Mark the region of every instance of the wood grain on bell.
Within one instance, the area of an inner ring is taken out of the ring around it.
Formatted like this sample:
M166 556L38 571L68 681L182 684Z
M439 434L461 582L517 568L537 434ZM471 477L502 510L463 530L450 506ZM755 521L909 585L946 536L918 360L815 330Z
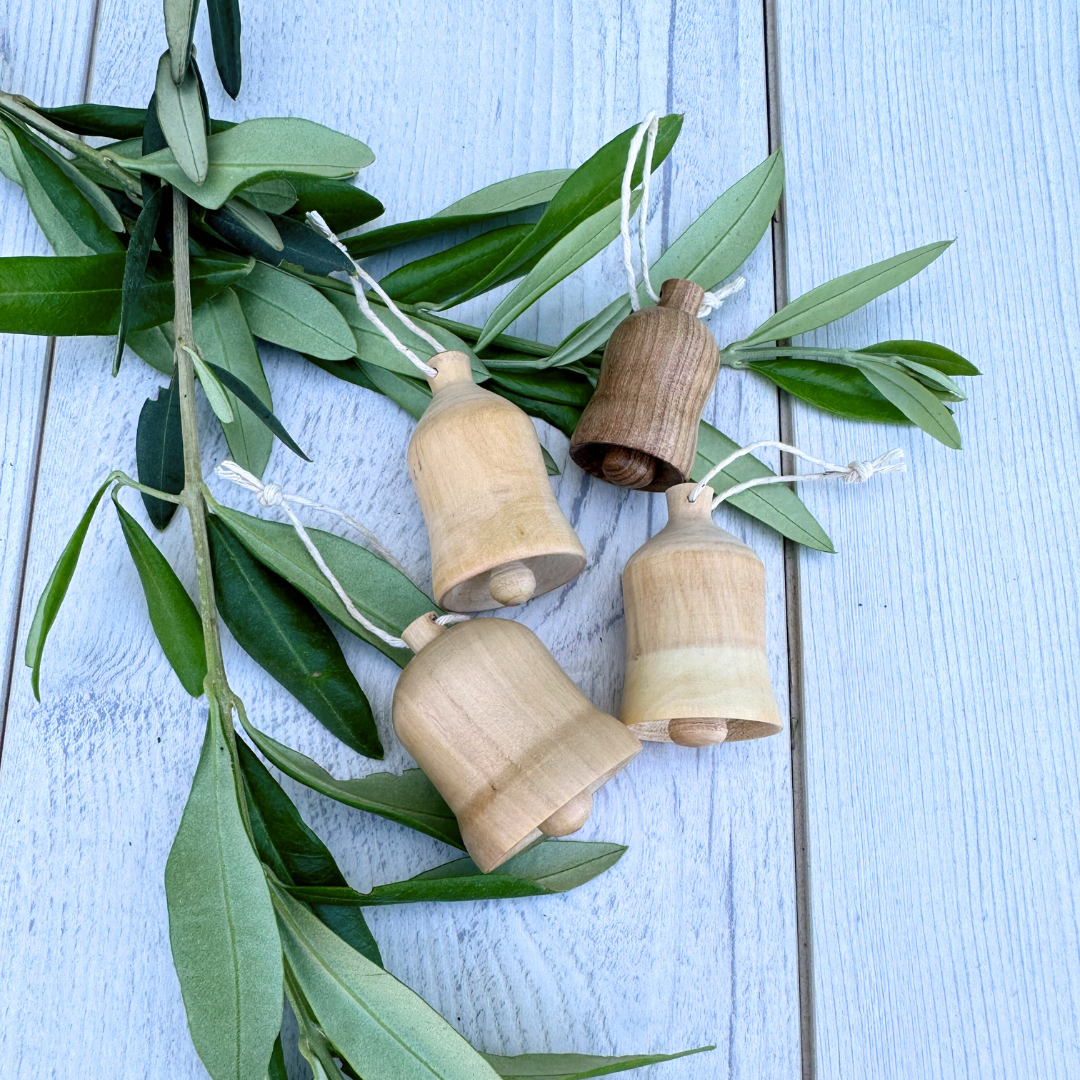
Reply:
M699 746L763 737L782 730L782 722L768 672L765 619L766 605L764 564L753 550L714 524L712 517L713 490L706 486L694 503L687 499L695 485L686 482L667 490L668 524L632 555L623 571L627 663L620 717L641 739Z
M437 603L449 611L472 612L519 604L565 584L586 566L585 550L560 509L552 490L533 423L519 407L473 382L469 357L459 352L444 352L431 359L438 373L428 379L434 395L413 433L408 450L409 470L426 523L431 547L433 592Z
M632 313L615 329L606 347L596 390L577 426L569 447L573 460L587 472L620 486L659 491L688 479L695 457L699 421L719 370L719 352L712 334L696 316L705 293L698 285L683 279L669 279L662 285L659 305Z
M568 677L536 635L525 626L507 619L476 619L448 628L435 624L432 615L424 615L404 630L404 639L418 652L402 672L393 696L393 724L399 739L455 811L468 852L482 872L488 872L544 835L565 835L580 828L591 812L591 794L639 753L639 740L615 718L595 708Z

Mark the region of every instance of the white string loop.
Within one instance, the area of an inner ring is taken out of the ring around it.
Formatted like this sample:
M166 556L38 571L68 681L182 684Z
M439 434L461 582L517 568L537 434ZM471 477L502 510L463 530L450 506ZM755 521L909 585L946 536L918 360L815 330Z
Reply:
M705 291L702 303L697 313L699 319L708 319L714 311L721 306L726 299L743 289L746 284L746 279L740 276L714 292Z
M447 350L430 334L404 314L376 280L354 260L344 245L317 211L307 212L307 220L344 254L354 269L347 276L362 313L383 335L396 350L412 362L425 376L434 377L438 370L426 363L412 350L406 346L372 310L362 282L372 288L391 312L398 318L401 323L432 347L438 353Z
M647 139L645 151L638 235L642 269L642 279L647 293L654 303L659 302L659 297L652 286L646 250L645 227L648 211L649 186L658 127L658 119L655 111L651 111L638 127L631 141L622 180L620 229L622 240L623 263L628 282L630 303L633 311L640 310L637 280L633 264L632 247L630 236L630 210L632 194L632 176L643 139Z
M695 502L703 490L715 476L723 471L738 458L764 448L775 448L821 467L823 471L818 473L762 476L730 487L716 496L712 503L713 511L729 497L756 487L774 483L838 478L847 483L863 482L880 473L904 471L903 450L893 449L870 461L854 460L845 466L831 463L817 458L789 444L770 440L750 444L734 452L719 462L698 482L688 496L689 502Z
M350 615L363 627L391 647L406 649L410 648L404 640L388 633L373 623L357 608L332 571L289 504L295 504L331 513L341 518L363 535L374 551L404 573L399 563L378 542L367 528L340 510L315 502L304 497L284 492L279 485L262 481L230 459L218 466L215 471L217 475L255 493L259 504L267 508L279 507L287 516L295 531L325 579L330 584Z

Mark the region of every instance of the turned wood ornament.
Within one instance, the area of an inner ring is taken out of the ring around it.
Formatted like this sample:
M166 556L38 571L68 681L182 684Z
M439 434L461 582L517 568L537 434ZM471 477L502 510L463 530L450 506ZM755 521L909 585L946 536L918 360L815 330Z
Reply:
M631 556L623 571L627 661L620 719L642 739L697 747L773 735L783 727L768 669L765 618L765 567L755 551L713 523L711 507L714 491L706 486L693 504L686 498L696 485L685 483L667 490L668 524Z
M519 604L564 584L585 568L585 550L555 500L533 423L517 405L473 383L470 359L462 352L450 351L434 355L430 362L438 373L428 378L434 398L419 421L408 447L408 467L424 516L430 540L434 598L439 605L449 611L472 612Z
M605 349L597 387L575 430L570 446L571 458L586 472L620 486L657 491L687 480L694 463L699 422L719 369L719 352L710 330L696 317L705 293L698 285L683 279L669 279L663 284L658 305L632 313L614 331Z
M485 874L544 836L565 836L579 829L591 814L592 794L641 750L639 740L615 718L596 709L575 686L532 630L507 619L477 619L446 628L435 623L433 612L412 622L402 636L416 654L400 676L393 698L393 724L399 739L455 812L468 853Z

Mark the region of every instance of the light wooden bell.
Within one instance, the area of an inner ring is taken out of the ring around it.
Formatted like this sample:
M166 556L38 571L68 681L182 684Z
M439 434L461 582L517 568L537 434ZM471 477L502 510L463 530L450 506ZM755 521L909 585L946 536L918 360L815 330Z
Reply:
M697 747L776 734L783 726L767 668L765 568L755 551L715 525L712 519L713 490L706 486L693 504L687 498L695 485L686 482L667 491L668 523L630 557L623 571L627 661L620 717L642 739Z
M424 516L430 540L434 598L443 609L458 612L472 612L519 604L564 584L585 568L585 551L554 497L534 426L526 414L511 402L474 384L468 355L450 350L433 356L430 362L438 373L427 378L434 396L415 429L408 450L408 467Z
M685 279L669 279L662 284L659 305L632 313L614 331L605 349L597 387L575 430L570 445L570 457L586 472L620 486L657 491L687 480L694 463L699 422L719 369L719 352L712 334L696 316L705 295L701 287Z
M486 874L542 836L564 836L579 829L591 814L592 794L641 750L639 740L613 717L596 709L573 684L535 634L521 624L505 619L477 619L448 628L436 624L431 613L407 626L402 636L416 654L401 674L393 698L393 723L399 739L455 812L468 853Z

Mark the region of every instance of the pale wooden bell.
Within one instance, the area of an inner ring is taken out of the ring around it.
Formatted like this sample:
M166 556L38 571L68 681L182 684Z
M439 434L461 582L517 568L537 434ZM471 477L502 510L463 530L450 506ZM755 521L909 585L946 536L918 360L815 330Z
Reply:
M472 612L519 604L562 585L578 574L586 564L585 551L554 497L534 426L526 414L511 402L474 384L468 355L450 350L433 356L430 362L438 373L428 378L434 397L419 421L408 447L408 467L424 516L430 540L434 598L443 609L458 612Z
M693 504L687 500L695 485L686 482L667 490L668 524L631 556L623 571L627 663L620 717L640 738L697 747L776 734L783 726L767 668L765 568L755 551L713 523L711 507L714 491L706 486Z
M586 472L620 486L660 492L687 479L694 464L699 421L719 370L719 351L711 333L696 316L705 295L701 287L685 279L669 279L663 284L658 305L632 313L614 330L605 349L597 387L575 430L570 445L570 457Z
M592 794L641 750L639 740L613 717L596 709L571 681L534 633L519 623L499 618L476 619L447 628L436 624L433 613L417 619L406 628L402 636L416 654L401 674L393 696L393 724L398 737L456 814L467 850L481 871L487 873L543 836L563 836L578 830L591 814Z

